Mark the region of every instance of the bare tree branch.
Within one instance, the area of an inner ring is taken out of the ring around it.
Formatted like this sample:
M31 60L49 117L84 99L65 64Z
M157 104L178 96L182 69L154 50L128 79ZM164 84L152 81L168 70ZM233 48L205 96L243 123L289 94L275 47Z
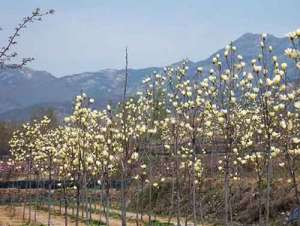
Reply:
M19 23L16 27L14 32L8 39L8 43L2 47L0 49L0 67L4 66L6 62L10 61L17 56L17 52L11 52L11 50L17 43L17 39L20 35L21 31L25 29L29 23L32 23L36 21L41 21L43 16L44 16L55 13L53 9L43 12L38 8L32 12L31 16L24 17L21 23ZM12 67L21 67L34 60L34 58L29 57L31 58L24 58L23 57L22 62L15 64L7 65L5 66ZM0 31L2 30L0 27Z

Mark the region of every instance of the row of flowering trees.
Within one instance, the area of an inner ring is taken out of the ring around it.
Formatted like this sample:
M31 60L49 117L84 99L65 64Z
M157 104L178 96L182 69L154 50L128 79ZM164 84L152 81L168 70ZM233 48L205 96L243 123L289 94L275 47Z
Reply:
M135 97L129 98L114 108L108 105L104 110L92 110L93 99L82 93L74 99L73 113L65 118L63 124L58 127L52 127L49 118L24 124L22 128L14 133L10 143L14 164L27 164L28 176L36 175L49 181L48 192L48 224L51 225L51 198L53 185L51 181L59 180L65 203L65 225L68 224L68 207L70 200L67 194L71 194L75 200L75 209L76 225L80 224L80 209L85 211L84 219L88 219L91 214L89 202L89 188L92 181L98 181L103 199L101 203L107 226L110 222L111 198L111 179L120 179L120 204L122 225L126 225L126 211L129 201L129 190L135 189L138 194L146 192L149 197L147 201L149 222L155 213L152 195L167 182L170 193L169 200L170 205L169 212L170 219L176 215L176 225L181 225L184 216L195 225L204 222L205 212L202 207L200 191L208 176L208 162L206 156L221 144L216 175L222 176L224 195L224 225L231 225L233 218L231 186L235 183L247 180L249 174L242 173L250 169L256 182L258 194L259 225L269 225L273 181L277 179L273 168L286 168L294 191L295 202L300 205L297 168L300 145L300 90L288 82L287 67L297 67L296 73L300 72L300 54L299 50L300 30L288 34L293 46L284 52L296 65L288 65L284 62L278 62L277 57L272 55L272 49L265 34L261 35L260 54L247 65L232 42L227 46L223 55L216 55L212 60L212 68L208 70L198 67L193 76L185 63L177 68L167 67L163 72L155 73L143 81L144 87ZM136 198L137 223L139 218L139 211L142 219L143 211L140 207L145 200ZM30 197L24 205L24 215L26 204L31 208ZM184 209L188 209L190 215L185 215Z

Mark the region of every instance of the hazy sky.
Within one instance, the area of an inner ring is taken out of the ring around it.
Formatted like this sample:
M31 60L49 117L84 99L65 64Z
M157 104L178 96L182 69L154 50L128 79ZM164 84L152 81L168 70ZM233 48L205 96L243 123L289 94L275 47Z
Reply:
M16 49L21 56L37 58L29 66L35 69L46 70L57 76L59 76L86 71L95 71L105 68L119 68L124 66L124 50L127 45L129 49L129 61L130 67L138 68L152 66L163 66L187 58L196 61L203 59L232 40L237 38L246 32L252 32L259 33L263 32L272 33L278 36L282 36L300 26L300 0L117 0L0 0L0 26L5 30L0 33L0 45L7 40L7 36L22 17L31 13L32 9L39 7L43 9L53 8L57 12L53 15L45 18L43 22L34 24L24 31Z

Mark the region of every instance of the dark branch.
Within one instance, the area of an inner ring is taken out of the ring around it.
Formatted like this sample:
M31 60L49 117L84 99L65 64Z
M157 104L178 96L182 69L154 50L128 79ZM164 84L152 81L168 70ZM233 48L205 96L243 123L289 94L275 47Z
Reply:
M10 61L17 56L17 52L10 52L13 46L17 45L17 39L20 35L21 31L26 28L29 23L32 23L36 21L41 21L43 16L54 13L54 10L49 10L45 12L43 12L38 8L32 12L31 16L24 17L21 23L19 23L14 32L11 36L9 36L8 42L7 44L0 48L0 68L2 65L3 67L6 62ZM23 58L21 63L15 64L10 65L10 67L21 67L25 65L33 60L33 58Z

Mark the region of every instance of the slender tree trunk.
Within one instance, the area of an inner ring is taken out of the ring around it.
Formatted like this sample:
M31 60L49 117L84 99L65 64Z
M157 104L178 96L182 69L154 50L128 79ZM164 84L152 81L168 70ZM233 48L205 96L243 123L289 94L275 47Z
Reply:
M192 142L193 150L193 154L192 159L193 157L192 164L192 204L193 222L194 226L197 226L197 222L196 207L196 186L195 182L196 178L195 174L195 170L196 152L196 144L195 129L193 124L193 135Z
M225 225L228 226L229 226L229 165L228 154L225 160L225 167L224 184L224 188L225 204Z
M152 224L152 218L151 220L152 214L152 164L150 159L149 164L149 176L150 180L149 187L149 204L148 217L148 221L151 226Z
M121 183L121 212L122 226L126 226L127 225L126 220L126 208L127 210L126 203L126 196L125 185L125 181L127 178L127 169L126 162L122 162ZM125 55L125 78L123 94L123 100L124 106L123 119L124 123L123 128L124 132L126 132L126 112L125 103L127 90L128 74L128 51L126 46ZM128 148L127 146L127 142L124 142L123 146L125 147L125 160L127 157Z
M37 176L37 184L36 191L37 189L35 204L34 218L34 222L36 222L37 218L37 211L39 198L40 194L39 195L40 187L40 179L38 174Z
M99 215L99 220L102 221L102 215L103 201L103 194L102 190L103 186L102 181L102 177L100 180L100 187L101 185L100 190L100 200Z
M81 218L84 218L85 207L84 194L84 189L81 189L80 200L80 204Z
M270 197L271 193L272 173L272 164L271 151L270 134L268 134L268 153L267 170L267 186L266 203L266 225L269 225L270 211Z
M29 222L31 222L32 203L32 183L31 178L32 180L31 175L31 168L30 166L29 179Z
M59 211L61 215L62 213L62 202L60 198L59 203Z
M110 220L109 218L111 206L109 205L111 205L110 192L111 182L109 177L107 174L107 185L106 189L107 203L107 225L109 226L110 224Z
M143 221L143 207L144 209L143 202L143 198L141 200L141 214L140 212L141 216L140 217L141 221ZM144 180L142 180L142 182L141 187L142 185L141 190L141 196L143 197L144 191Z
M224 186L225 206L225 222L226 226L228 226L232 223L230 219L230 222L229 222L230 206L230 166L231 168L230 161L230 153L232 153L232 146L233 142L232 137L233 132L231 126L227 125L226 134L227 132L227 146L225 150L225 167L224 172L225 170L224 181ZM230 118L229 118L227 122L228 123L230 123ZM230 107L228 111L230 115ZM230 117L230 116L231 115L227 116Z
M76 220L75 225L78 226L79 224L79 218L80 202L80 186L78 183L77 187L76 198Z
M84 170L83 181L83 187L84 185L83 192L83 204L84 206L83 211L85 211L85 219L88 220L88 214L89 216L88 207L88 190L87 192L88 187L86 186L88 186L87 181L87 173L85 168L85 164L84 166ZM85 155L84 158L82 159L85 159Z
M175 166L176 178L176 210L177 226L179 226L181 225L180 220L180 189L179 172L179 157L177 151L178 140L177 139L177 134L176 132L175 145L175 150L176 162Z
M258 196L259 200L259 225L262 226L263 224L262 209L262 203L263 205L262 200L262 180L260 175L258 171L258 194L259 198Z
M126 220L126 196L125 192L126 194L125 187L125 181L127 177L126 173L127 171L125 164L127 163L125 163L122 168L124 169L122 169L121 182L121 214L122 226L126 226L127 225Z
M52 179L52 175L51 171L52 167L51 159L50 158L49 169L50 167L49 171L48 190L48 226L52 225L51 224L51 193Z
M66 191L66 182L64 177L63 185L63 189L64 205L64 222L65 226L69 225L68 224L68 203Z
M204 216L202 203L202 199L199 199L200 213L200 217L201 225L204 225Z
M74 210L75 206L73 205L77 202L74 203L74 197L71 198L72 204L72 216L74 216L75 212L75 208Z
M103 198L104 196L103 207L104 213L106 224L107 225L109 225L109 221L108 204L108 196L109 190L106 189L109 189L107 183L106 178L105 180L104 176L101 185L102 185L101 187L101 191ZM105 197L104 195L105 193Z
M29 185L28 184L29 177L27 173L27 175L26 188L24 193L23 196L24 194L23 199L23 212L22 216L23 214L22 218L24 222L25 219L26 206L27 198L27 194Z
M139 204L139 182L137 186L136 197L136 209L135 207L136 215L136 225L139 226L139 207L140 209Z
M230 225L232 223L233 219L232 203L232 197L233 199L232 192L231 185L229 188L229 211L230 215L229 213L230 219Z
M175 180L174 175L172 175L172 179L171 194L171 203L169 211L168 222L169 224L171 221L174 210L174 200L175 184ZM173 174L175 174L174 172Z
M92 219L92 197L90 197L89 200L89 214L88 219L89 217L89 223ZM107 225L109 225L108 223Z

